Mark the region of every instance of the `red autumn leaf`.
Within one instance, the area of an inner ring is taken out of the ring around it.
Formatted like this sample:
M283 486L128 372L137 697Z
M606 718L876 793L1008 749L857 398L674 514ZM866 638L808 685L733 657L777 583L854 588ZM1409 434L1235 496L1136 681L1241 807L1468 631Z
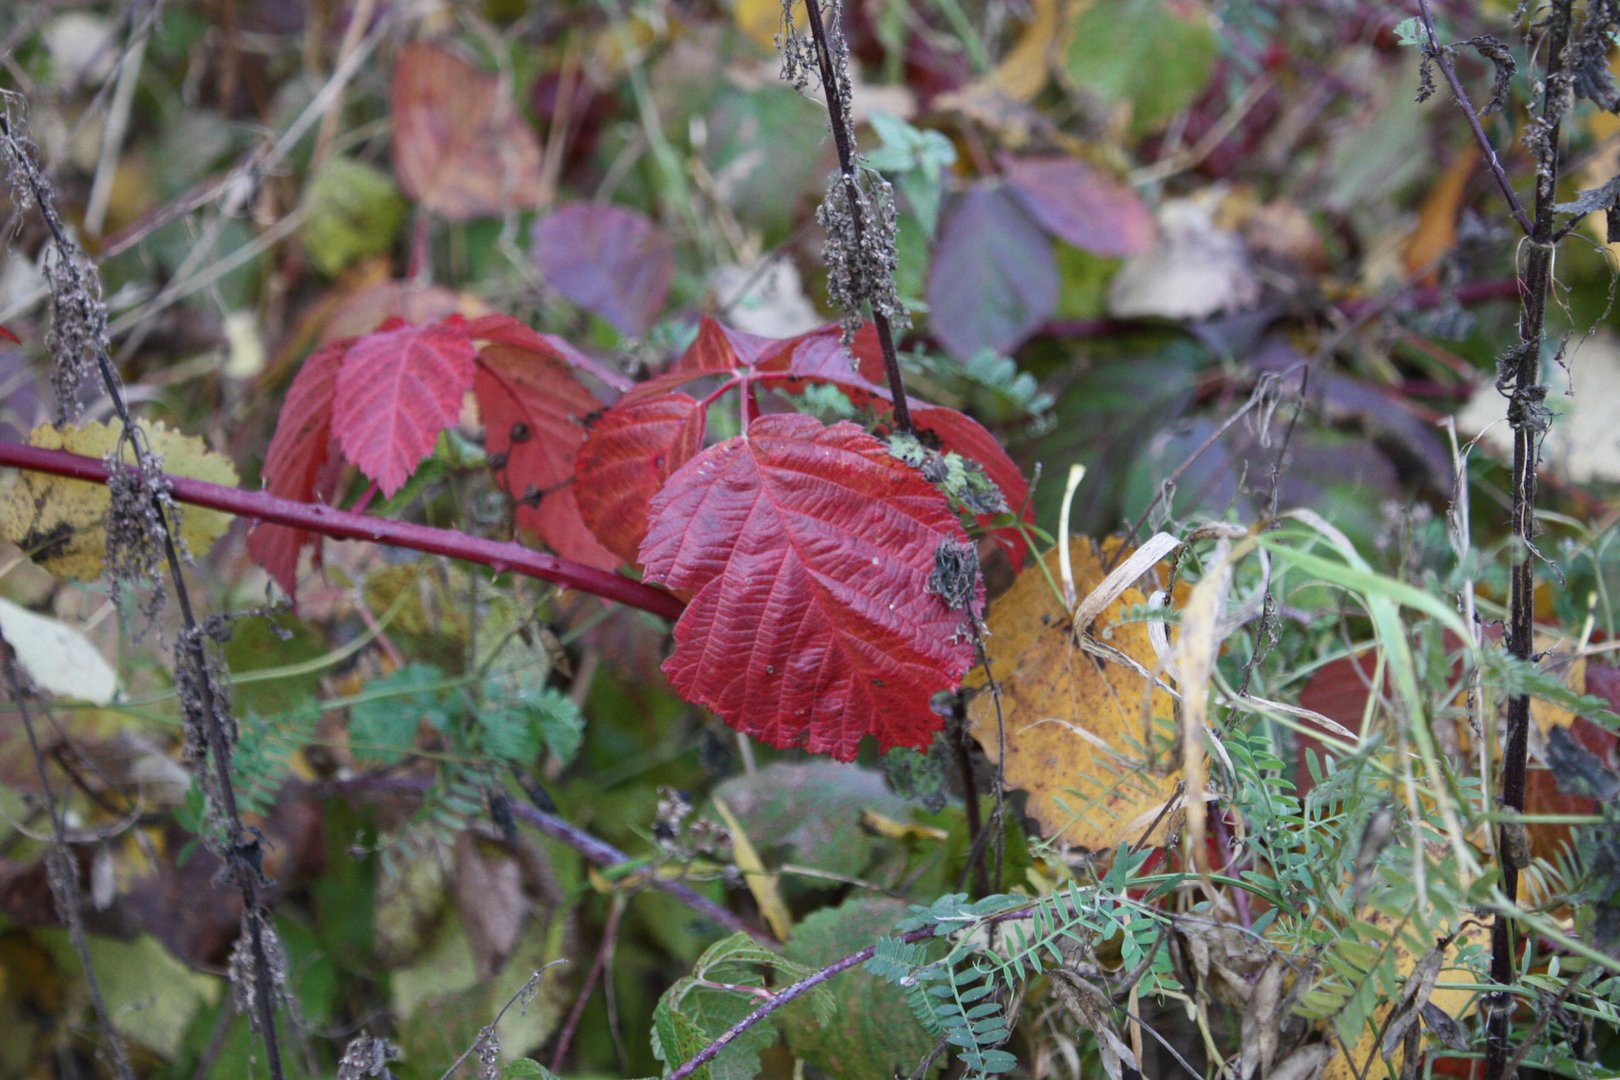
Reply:
M331 428L332 408L339 369L353 339L331 343L311 355L296 374L287 394L261 471L265 488L270 494L303 502L324 501L335 487L336 468L342 460L334 454ZM289 596L295 596L297 562L303 546L319 544L319 535L291 527L262 523L255 526L247 541L252 560L265 569Z
M801 336L794 347L761 360L761 368L782 369L808 382L828 383L839 387L858 405L882 408L893 400L884 381L884 367L875 332L868 323L858 334L850 350L844 348L837 326L816 330ZM991 481L997 485L1011 510L1030 521L1034 520L1027 479L990 432L969 416L952 409L907 399L916 429L934 434L945 451L951 451L979 464ZM1011 532L1004 541L1014 567L1021 567L1028 548L1021 535Z
M406 194L447 219L458 221L540 206L544 196L540 145L509 94L503 93L499 77L481 71L438 46L413 43L402 48L391 83L394 170Z
M13 343L20 344L21 340L16 334L4 326L0 324L0 340L5 340Z
M533 259L549 285L565 298L601 318L626 335L644 333L663 309L673 271L673 256L670 241L656 225L639 212L616 206L588 203L577 203L562 207L536 222L533 231Z
M508 345L543 353L554 353L575 369L589 373L614 389L623 392L631 389L635 384L621 373L612 370L586 354L578 350L557 335L540 333L511 316L497 313L472 319L467 326L468 337L493 343Z
M1000 162L1011 190L1035 220L1056 237L1076 247L1101 256L1120 257L1145 251L1152 245L1157 228L1153 214L1131 188L1079 159L1062 157L1017 158L1004 155Z
M572 480L575 457L584 436L583 419L600 407L596 398L575 379L565 356L542 340L534 348L500 344L486 346L478 356L473 388L486 429L485 444L502 487L515 499L517 525L535 533L546 545L563 557L608 570L619 566L619 558L599 543L581 517Z
M575 470L577 495L581 515L594 534L626 562L634 562L648 527L648 507L653 497L671 475L701 448L705 429L705 410L689 394L673 393L642 401L623 401L608 409L590 428L578 452Z
M333 429L346 457L377 483L384 496L393 496L433 447L440 433L457 420L465 393L472 380L475 349L466 332L466 322L458 315L422 328L393 321L352 343L338 371L332 420Z
M675 629L676 650L663 667L678 693L717 712L729 725L776 747L796 746L851 761L863 736L873 734L882 747L923 747L942 724L929 702L935 691L954 688L974 661L972 643L961 631L962 616L926 590L937 550L946 541L965 542L965 536L941 495L857 426L844 421L827 428L809 416L779 413L754 420L747 433L706 450L681 468L652 500L650 531L640 550L647 578L692 595Z

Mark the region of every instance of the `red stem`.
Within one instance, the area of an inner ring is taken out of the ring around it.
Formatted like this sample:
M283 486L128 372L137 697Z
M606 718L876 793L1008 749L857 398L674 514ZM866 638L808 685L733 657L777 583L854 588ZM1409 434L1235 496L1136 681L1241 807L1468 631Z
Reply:
M460 559L490 567L498 573L513 572L572 588L673 620L682 613L684 602L670 593L608 571L596 569L510 542L494 541L453 530L374 517L326 506L170 475L173 495L177 501L269 523L287 526L331 538L368 541ZM0 465L97 483L106 483L110 469L101 459L0 441Z

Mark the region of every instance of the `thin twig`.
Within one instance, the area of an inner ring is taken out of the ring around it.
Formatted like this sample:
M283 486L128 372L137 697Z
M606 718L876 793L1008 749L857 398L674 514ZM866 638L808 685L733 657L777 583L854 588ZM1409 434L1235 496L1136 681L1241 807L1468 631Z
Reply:
M11 646L0 631L0 668L23 725L35 765L52 828L51 846L46 856L47 880L60 917L67 929L69 940L78 956L94 1011L112 1060L113 1072L122 1080L133 1080L134 1075L123 1039L114 1025L105 1003L91 958L84 927L78 876L78 864L69 850L64 819L48 776L28 701L29 694L14 665Z
M550 1066L551 1072L560 1073L575 1033L598 981L605 971L607 960L613 949L626 904L623 894L614 894L604 926L601 941L589 972L560 1031Z
M1508 204L1514 218L1527 236L1533 234L1536 230L1513 189L1494 147L1479 120L1478 115L1458 77L1449 55L1440 44L1428 0L1418 0L1422 25L1428 41L1424 51L1440 68L1445 79L1468 122L1476 142L1485 156L1492 175Z
M252 1024L264 1042L267 1070L272 1080L281 1080L284 1075L275 1019L275 1004L279 997L265 941L265 922L258 898L259 868L248 853L256 851L259 845L244 825L235 797L230 768L231 741L221 716L219 692L207 661L204 636L195 615L182 571L170 506L159 490L148 488L150 508L162 540L171 585L181 610L183 625L182 645L191 655L207 753L212 757L226 832L224 856L244 903L244 918L253 968ZM0 112L0 136L11 144L14 167L21 175L12 179L25 184L50 235L64 276L66 294L83 305L99 294L85 278L77 245L67 237L55 206L55 196L37 169L27 145L15 137L8 118ZM151 455L141 430L133 421L103 336L88 341L105 390L127 437L134 442L141 469ZM142 476L146 484L156 478Z

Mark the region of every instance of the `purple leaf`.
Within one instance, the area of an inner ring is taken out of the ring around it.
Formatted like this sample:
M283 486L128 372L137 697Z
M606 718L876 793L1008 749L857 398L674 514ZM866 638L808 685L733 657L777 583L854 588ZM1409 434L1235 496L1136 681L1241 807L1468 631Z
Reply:
M1019 205L1017 197L1000 184L978 184L954 201L944 220L927 290L932 332L952 355L964 360L985 349L1007 352L1019 345L1057 307L1058 275L1050 241Z
M562 207L534 224L533 259L549 285L569 301L600 317L628 336L645 332L660 313L665 302L673 270L672 246L663 232L645 216L627 208L590 203L576 203Z
M1079 159L1060 157L1018 158L1002 157L1001 164L1009 186L1035 220L1059 239L1096 255L1116 257L1139 253L1152 245L1156 229L1152 213L1133 190Z

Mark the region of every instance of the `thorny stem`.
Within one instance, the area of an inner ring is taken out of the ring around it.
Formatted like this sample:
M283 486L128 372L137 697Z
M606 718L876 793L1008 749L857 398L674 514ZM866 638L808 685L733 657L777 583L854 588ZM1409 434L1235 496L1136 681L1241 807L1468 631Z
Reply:
M1428 0L1418 0L1424 33L1428 40L1427 52L1437 64L1468 122L1476 142L1484 155L1494 179L1505 198L1515 219L1527 235L1534 235L1535 228L1519 200L1507 176L1494 147L1479 120L1478 115L1458 77L1449 55L1440 45Z
M842 106L838 89L841 83L820 9L820 0L809 0L805 6L817 58L823 91L839 163L843 189L846 195L856 249L864 248L864 220L857 190L858 175L854 157L854 136L847 111ZM890 321L885 313L872 304L872 320L880 345L893 404L893 417L897 429L908 433L914 431Z
M678 618L684 606L673 594L607 571L602 571L512 543L486 539L453 530L368 516L316 503L305 503L268 494L168 475L174 500L265 522L293 527L331 538L369 541L461 559L503 572L510 571L582 591L671 620ZM111 470L99 459L0 441L0 465L104 484Z
M52 828L52 847L47 859L47 877L70 941L78 956L98 1023L112 1058L113 1072L122 1080L133 1080L133 1073L125 1045L108 1012L90 956L79 899L78 864L69 852L64 820L51 785L27 700L28 695L14 666L10 645L0 632L0 664L6 684L20 716L32 754Z
M214 763L227 821L227 860L234 880L242 896L254 970L254 1025L264 1042L269 1076L274 1080L281 1080L284 1075L275 1021L275 981L270 969L257 890L257 867L248 868L243 854L255 847L241 819L230 774L230 742L217 708L218 694L206 662L204 638L194 614L180 564L179 550L164 497L153 491L149 502L163 540L171 582L182 612L185 647L192 652L203 715L205 738ZM27 150L15 137L8 118L0 112L0 137L11 143L21 175L49 231L74 297L90 297L76 258L76 245L66 236L54 207L54 196L32 163ZM127 436L135 441L142 469L149 455L139 428L134 425L103 338L90 341L104 387Z

